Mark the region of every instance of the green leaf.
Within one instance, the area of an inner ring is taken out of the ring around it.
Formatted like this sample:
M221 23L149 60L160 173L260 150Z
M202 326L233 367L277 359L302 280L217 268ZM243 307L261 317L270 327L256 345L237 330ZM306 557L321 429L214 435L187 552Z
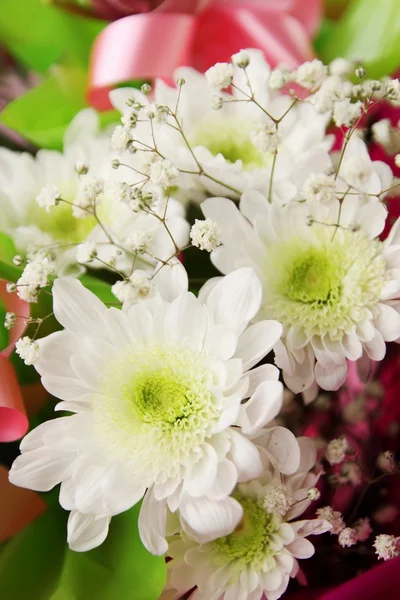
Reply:
M67 551L63 570L57 591L52 595L50 600L87 600L91 598L98 600L157 600L164 588L166 571L164 558L151 555L143 546L140 540L137 525L140 506L139 503L129 511L112 518L109 535L106 540L100 547L85 553L75 553L71 551Z
M9 334L7 330L3 325L5 320L6 312L7 312L3 301L0 298L0 351L1 351L7 347L9 342Z
M319 46L320 56L326 63L337 57L353 58L360 61L366 67L368 77L377 78L391 74L397 69L399 62L400 30L400 13L398 0L353 0L340 20Z
M84 286L97 296L100 300L106 304L117 304L118 301L111 291L111 284L105 282L91 275L83 275L80 280Z
M13 258L17 253L15 246L11 238L4 233L0 231L0 279L3 279L14 282L19 278L22 272L22 268L15 266L12 261Z
M5 600L48 600L57 587L62 567L65 550L66 526L64 518L59 514L48 511L20 532L8 542L4 546L0 554L0 582L1 598Z
M79 16L42 0L1 0L0 31L0 38L2 42L18 60L28 68L44 73L51 65L67 58L72 58L83 66L87 66L91 47L95 38L105 26L106 22Z
M21 134L36 145L53 149L62 149L62 141L65 130L76 113L86 106L85 96L86 84L86 73L80 69L75 67L56 67L48 77L39 85L7 105L0 115L0 122Z

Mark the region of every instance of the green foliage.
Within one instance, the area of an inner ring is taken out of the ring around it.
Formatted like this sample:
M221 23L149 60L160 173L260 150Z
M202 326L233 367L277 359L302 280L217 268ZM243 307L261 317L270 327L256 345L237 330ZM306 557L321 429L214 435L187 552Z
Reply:
M8 281L15 282L19 277L22 271L21 267L17 267L13 264L12 259L17 253L15 246L11 238L4 233L0 231L0 279L4 279Z
M139 537L137 524L140 504L130 510L112 519L109 535L101 547L85 553L76 553L66 548L66 514L59 508L53 507L4 545L0 555L0 586L2 600L14 600L25 598L31 600L87 600L92 597L98 600L158 600L165 583L165 558L152 556L142 545Z
M95 38L105 26L106 22L77 15L53 5L50 1L46 2L42 0L2 0L0 18L0 38L8 50L27 68L43 73L53 64L65 60L72 60L83 67L87 66L91 47Z
M400 27L400 13L398 0L353 0L348 7L340 20L331 27L329 31L323 29L316 44L321 57L326 63L337 57L353 58L359 60L366 68L368 77L378 78L393 73L399 65Z

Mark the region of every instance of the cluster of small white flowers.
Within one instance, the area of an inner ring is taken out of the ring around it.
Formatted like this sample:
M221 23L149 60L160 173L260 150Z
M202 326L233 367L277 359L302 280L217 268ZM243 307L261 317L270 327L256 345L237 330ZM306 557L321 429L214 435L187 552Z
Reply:
M277 513L283 515L287 514L286 513L294 502L294 499L285 485L281 484L277 485L271 485L267 486L265 495L264 496L263 504L266 511L270 513Z
M378 559L386 561L396 557L400 555L400 538L392 535L385 534L381 534L376 537L373 545L375 548L377 556L378 554Z
M83 264L92 262L96 258L98 253L94 242L87 242L80 244L77 248L76 258L78 263L82 263Z
M89 178L84 178L81 182L73 204L72 211L74 217L82 219L86 218L92 214L95 207L100 201L101 194L104 192L104 188L105 182L103 178L91 177Z
M8 311L5 316L4 325L5 329L9 330L13 328L16 322L16 315L14 312Z
M289 71L282 68L275 68L271 73L269 77L268 83L270 90L279 90L283 88L289 80Z
M250 138L255 147L263 153L270 152L276 152L281 140L275 123L271 120L266 122L260 122L254 125L253 129L249 132Z
M218 224L210 218L206 218L205 220L196 219L194 224L191 229L190 233L190 237L192 241L192 245L208 252L215 250L221 243L221 231Z
M360 467L355 461L349 461L344 463L341 469L340 478L340 482L345 483L349 483L355 486L359 485L363 479L363 475Z
M111 289L116 298L123 304L135 304L140 300L146 299L151 297L154 290L151 279L147 273L143 271L137 270L127 279L123 281L119 281L114 284Z
M356 544L358 540L357 533L355 529L354 528L346 527L339 533L338 540L340 546L345 547L350 547Z
M145 172L147 172L150 180L154 185L159 186L165 189L172 187L178 184L180 174L178 169L167 159L163 159L153 155L152 160L145 167Z
M230 63L217 63L206 71L205 75L207 79L208 84L214 89L221 90L227 88L232 82L234 71L233 65Z
M341 463L345 459L346 455L350 451L350 447L345 437L341 437L330 441L326 449L325 455L328 462L332 465Z
M328 67L326 66L320 61L317 59L311 60L313 61L306 62L299 66L296 72L294 77L296 82L304 88L313 90L319 88L328 75Z
M388 99L392 101L397 106L400 102L400 84L399 79L393 79L395 80L391 80L386 84L385 88L385 92Z
M118 154L122 154L128 150L132 147L133 138L130 132L130 126L117 126L114 131L112 135L111 142L111 146L114 151Z
M126 245L132 252L136 253L143 254L149 251L151 245L153 240L153 234L149 231L135 231L129 234L125 241Z
M40 207L45 207L47 211L52 207L57 205L61 198L61 193L59 189L56 185L52 184L48 184L42 188L36 199L37 202Z
M338 535L346 526L341 512L333 510L331 506L325 506L317 509L316 514L322 519L324 519L330 523L331 523L332 527L330 531L331 534Z
M360 118L364 104L361 101L353 102L348 98L344 98L344 99L336 101L333 106L333 118L336 125L340 127L343 126L349 127L354 124L355 121Z
M325 203L331 202L336 197L336 183L333 176L322 173L312 173L304 184L303 189L305 199L310 202Z
M16 352L25 363L27 365L31 365L35 363L39 356L39 347L38 343L27 336L25 336L16 341L15 348Z
M39 253L34 260L28 262L21 276L16 283L18 296L23 300L32 303L37 302L38 295L40 290L50 284L49 277L55 270L54 262L46 255Z
M248 52L244 50L241 50L241 51L231 56L232 63L240 68L244 69L249 65L250 61L250 56Z
M379 468L383 471L387 473L393 473L397 471L399 467L398 466L394 453L390 451L383 451L378 457L377 464Z

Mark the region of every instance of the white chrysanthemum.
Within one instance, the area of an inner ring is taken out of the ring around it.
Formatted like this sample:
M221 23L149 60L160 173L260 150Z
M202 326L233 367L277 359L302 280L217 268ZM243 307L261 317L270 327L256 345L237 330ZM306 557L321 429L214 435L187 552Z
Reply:
M282 327L274 321L263 321L246 328L258 310L261 299L261 285L252 269L242 269L229 275L216 285L203 303L187 291L187 275L179 262L173 266L161 268L153 279L157 292L150 301L143 301L125 310L107 307L74 278L58 278L53 285L54 315L66 329L39 340L40 360L35 364L46 390L63 401L57 407L77 414L44 423L30 433L21 444L22 455L15 460L9 478L14 484L42 491L48 490L61 482L60 503L70 513L67 539L72 548L83 551L99 545L106 537L111 516L127 510L145 496L138 521L142 542L155 554L166 552L165 525L167 505L172 512L179 510L183 521L205 541L213 537L230 533L242 518L241 504L228 496L238 481L245 481L259 475L263 468L259 451L245 436L253 435L276 416L281 407L283 386L278 380L278 370L270 365L247 372L277 342ZM296 449L287 456L282 450L282 440L294 438L287 430L275 427L267 431L271 448L270 460L298 468ZM278 450L283 457L274 458Z
M176 129L176 123L170 115L165 123L153 125L154 134L159 152L179 168L186 171L199 172L199 162L204 171L215 179L188 173L181 173L179 180L179 192L183 199L192 201L201 200L206 195L226 195L237 198L236 189L241 191L250 186L268 187L273 159L272 149L279 149L274 171L274 195L295 196L296 188L288 182L293 174L296 180L299 173L307 175L318 167L324 168L331 165L325 151L331 147L331 138L326 138L325 131L330 116L317 114L314 106L304 101L293 107L279 124L279 136L272 136L273 146L267 147L263 138L262 151L253 144L251 137L255 122L261 132L263 123L270 124L270 120L262 110L251 102L222 102L227 96L218 96L216 104L219 110L213 108L215 91L210 88L206 76L188 68L180 68L175 72L174 80L185 79L185 84L180 89L178 116L197 161L188 148L184 138ZM248 50L250 61L245 73L239 66L228 65L233 71L233 83L241 89L248 93L246 73L250 79L255 99L275 118L281 117L288 109L292 102L289 96L272 90L267 86L271 72L261 51ZM133 96L145 107L150 100L136 89L114 89L109 98L122 115L126 110L126 101ZM165 105L175 112L178 90L168 87L163 81L156 80L153 100L156 104ZM153 147L152 131L149 122L138 122L134 131L134 139L147 144L143 148ZM136 142L138 151L133 158L139 171L148 159L149 152L140 152L141 144ZM233 99L244 99L243 94L233 88ZM141 114L141 121L145 120L144 109ZM216 180L227 184L229 188L219 184ZM258 135L257 140L266 136Z
M56 270L58 274L79 274L84 268L76 263L76 246L84 241L99 243L98 252L103 263L91 263L92 267L96 268L107 262L114 251L95 217L88 212L93 206L95 199L98 216L115 241L120 242L133 230L151 231L155 234L151 250L154 255L163 260L173 253L174 247L162 224L158 219L150 215L137 219L128 206L117 200L111 192L116 178L131 174L116 172L111 166L110 131L100 132L98 115L91 109L85 109L78 114L67 129L64 139L64 153L41 149L34 157L0 148L0 187L3 192L0 196L0 207L2 214L0 229L12 237L18 252L32 258L37 250L43 247L50 248L55 255ZM169 226L178 245L185 245L188 239L189 228L183 217L183 207L171 198L168 205ZM130 270L133 257L121 257L119 268ZM154 209L161 217L164 213L166 200L160 199ZM89 166L89 174L78 176L77 165L80 169L84 165ZM65 201L53 206L59 196Z
M346 360L356 361L364 352L373 360L382 360L385 354L385 341L395 341L400 335L399 297L400 293L400 249L399 222L393 227L392 232L384 243L377 238L384 228L387 212L384 206L372 198L364 200L358 196L347 196L340 205L337 200L321 205L316 203L291 203L285 207L269 204L266 198L257 192L243 193L239 209L228 199L208 199L201 205L205 216L214 219L220 225L223 244L211 254L212 261L221 272L227 273L241 266L254 266L263 284L263 300L259 318L272 318L282 322L284 329L283 337L274 349L276 364L283 369L286 385L296 393L307 390L315 380L324 389L337 390L345 379L347 370Z
M232 495L243 507L243 518L233 533L206 543L199 543L194 540L189 532L183 528L171 540L168 553L173 559L167 563L170 589L176 589L178 598L195 586L198 588L188 597L194 600L260 600L264 598L271 600L277 600L286 590L290 577L295 577L299 569L298 559L306 559L313 555L314 548L310 541L306 539L309 535L321 534L330 529L331 525L322 519L295 521L290 509L283 512L270 512L265 506L265 496L270 486L281 479L279 473L267 469L262 478L238 485ZM302 470L305 462L303 457L298 471L291 477L282 477L285 485L291 489L299 489L308 474ZM304 504L296 517L306 509Z

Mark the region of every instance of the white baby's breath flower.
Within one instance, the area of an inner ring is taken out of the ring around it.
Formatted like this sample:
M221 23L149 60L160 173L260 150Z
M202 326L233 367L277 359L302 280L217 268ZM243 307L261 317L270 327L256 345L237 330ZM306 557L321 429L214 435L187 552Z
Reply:
M303 87L309 89L315 89L319 87L323 82L327 76L328 72L328 68L320 61L318 59L314 59L313 61L306 62L299 66L296 72L295 77L296 82Z
M385 87L385 91L388 98L395 104L399 103L400 101L400 84L399 79L395 79L388 81Z
M125 126L117 126L114 131L111 138L111 146L114 151L118 154L123 154L130 146L132 144L133 138L130 132L130 128Z
M16 315L14 312L8 311L5 316L4 325L5 329L9 330L13 328L16 322Z
M213 88L219 90L227 88L232 82L234 71L232 63L217 63L212 67L207 70L205 74L208 84Z
M48 256L38 253L34 260L29 261L25 267L21 276L16 283L18 296L23 300L34 303L37 302L37 299L40 289L45 287L50 284L49 277L55 270L55 264Z
M78 191L76 195L72 210L72 213L75 218L83 219L88 217L93 212L93 208L100 202L101 196L104 190L104 179L96 177L89 177L81 180Z
M149 231L143 231L139 230L130 233L126 240L126 245L132 252L137 253L144 253L148 252L150 247L153 240L153 234Z
M25 363L27 365L31 365L35 363L39 357L39 347L38 343L27 336L21 338L16 342L15 347L16 352Z
M201 250L205 250L210 252L216 249L221 243L220 235L221 231L218 223L207 217L205 220L200 220L196 219L194 224L191 229L190 233L190 237L192 241L192 245L197 247Z
M356 544L358 540L357 533L355 529L354 528L346 527L339 533L338 540L340 546L345 547L350 547Z
M92 262L97 256L97 251L96 246L94 242L87 242L80 244L77 248L77 252L76 257L78 263L83 263L83 264Z
M112 287L112 291L119 301L126 305L136 304L138 301L152 297L154 293L155 289L150 278L149 274L144 271L136 270L127 280L116 282Z
M313 487L307 490L307 498L312 501L316 501L317 500L321 497L321 493L320 492L317 488Z
M74 166L75 170L78 175L85 175L87 174L89 170L89 166L85 163L82 161L76 161Z
M361 116L361 112L363 107L363 103L359 101L352 103L349 98L345 98L335 102L333 108L333 116L336 126L345 126L349 127Z
M400 168L400 154L397 154L395 157L395 162L396 166Z
M332 465L342 463L350 449L350 447L345 437L341 437L330 441L326 449L325 455L328 462Z
M129 129L136 127L137 122L138 118L138 114L136 110L132 108L128 108L124 113L122 117L121 116L121 121L124 126L124 130L129 133ZM114 142L113 144L113 149L117 151L117 148L114 147ZM120 131L117 135L117 137L120 133Z
M386 561L396 557L400 555L400 538L392 535L385 534L381 534L376 537L373 545L378 556L378 559Z
M250 62L250 57L249 53L244 50L242 50L237 53L231 56L232 63L242 69L247 68Z
M61 193L57 186L53 184L50 184L43 187L40 192L36 198L37 203L41 207L45 207L47 211L52 207L57 205L61 198Z
M254 124L253 128L250 132L250 138L256 148L264 153L269 152L276 152L279 146L281 140L275 123L272 120L267 122L261 122Z
M333 176L322 173L312 173L304 184L303 189L305 199L310 202L315 202L319 203L330 202L335 199L336 193L336 183Z
M284 87L288 80L288 72L280 68L276 68L275 70L271 71L268 81L268 85L271 90L279 90Z
M165 188L172 187L178 184L179 180L179 170L167 159L163 159L155 158L149 165L149 175L151 182L155 185Z
M266 511L270 513L277 513L283 516L287 513L289 509L294 502L294 499L287 488L284 484L269 484L265 490L265 493L263 501L263 505Z
M119 310L114 307L108 308L75 278L56 278L53 288L54 317L66 328L39 340L40 357L35 365L48 392L64 400L57 407L76 414L43 423L29 434L21 444L22 453L13 464L8 477L13 484L41 491L48 490L61 483L60 504L70 512L68 523L68 543L74 550L85 551L101 544L106 538L111 517L129 509L144 497L139 516L139 531L144 545L156 555L167 552L165 511L180 512L180 523L204 541L230 534L242 518L243 508L240 502L229 496L239 480L244 482L260 475L264 468L262 460L277 455L283 472L292 473L300 464L298 445L292 434L282 428L263 429L281 409L283 388L276 367L265 368L249 389L247 370L252 368L281 335L281 327L276 321L264 321L246 328L260 307L261 285L252 269L242 269L220 280L202 301L189 292L187 273L177 261L159 269L151 281L155 291L151 301L142 301ZM248 438L261 431L271 440L263 452ZM138 274L129 281L135 287Z
M316 513L320 518L325 520L332 524L332 528L329 532L333 535L337 535L345 528L345 524L341 512L335 511L329 506L326 506L321 508L317 509Z

